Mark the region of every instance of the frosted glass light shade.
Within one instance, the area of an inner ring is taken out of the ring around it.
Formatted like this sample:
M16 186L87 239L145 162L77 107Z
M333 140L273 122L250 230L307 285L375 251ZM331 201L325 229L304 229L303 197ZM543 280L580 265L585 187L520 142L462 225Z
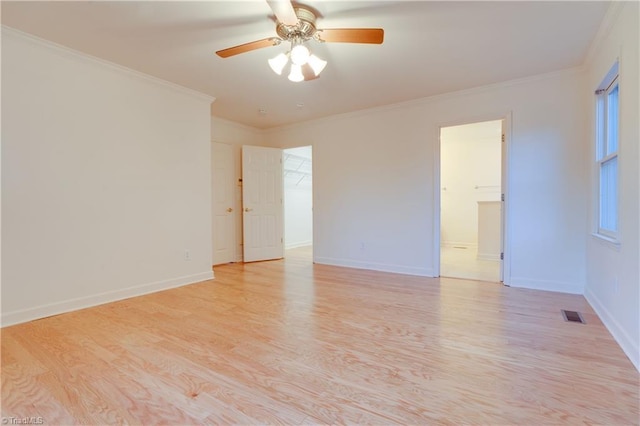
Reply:
M328 62L321 59L314 55L310 55L307 62L312 69L316 77L317 76L323 71Z
M286 65L288 61L288 57L284 53L280 53L280 54L273 58L268 60L268 62L271 68L276 74L281 75L283 70Z
M303 77L301 66L294 63L291 66L291 70L288 79L293 82L299 82L304 80L304 75Z
M293 64L301 66L305 64L309 58L310 53L307 47L303 45L299 44L293 47L290 54L291 60Z

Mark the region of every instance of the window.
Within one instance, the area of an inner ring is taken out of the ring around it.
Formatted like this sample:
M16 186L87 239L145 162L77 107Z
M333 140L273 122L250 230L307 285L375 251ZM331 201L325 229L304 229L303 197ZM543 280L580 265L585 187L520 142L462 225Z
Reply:
M617 241L618 231L618 180L619 172L618 149L619 107L618 66L617 62L607 75L596 92L596 153L595 157L598 174L598 183L597 194L598 200L597 229L598 234Z

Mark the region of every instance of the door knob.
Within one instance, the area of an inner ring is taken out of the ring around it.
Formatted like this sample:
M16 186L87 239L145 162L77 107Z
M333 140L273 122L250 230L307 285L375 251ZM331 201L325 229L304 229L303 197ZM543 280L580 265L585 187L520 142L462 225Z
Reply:
M234 210L231 208L227 208L226 210L227 212L231 212Z
M244 210L245 212L249 212L254 210L251 208L246 207Z

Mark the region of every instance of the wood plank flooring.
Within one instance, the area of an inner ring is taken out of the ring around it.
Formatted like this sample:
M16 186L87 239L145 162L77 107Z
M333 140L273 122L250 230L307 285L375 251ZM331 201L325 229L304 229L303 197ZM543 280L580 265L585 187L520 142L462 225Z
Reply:
M305 255L292 255L282 261L227 265L214 268L217 279L2 329L2 416L6 418L41 417L45 424L431 424L639 424L639 375L582 296L501 287L497 284L451 279L432 279L311 264ZM563 308L583 312L587 325L564 322L559 310Z

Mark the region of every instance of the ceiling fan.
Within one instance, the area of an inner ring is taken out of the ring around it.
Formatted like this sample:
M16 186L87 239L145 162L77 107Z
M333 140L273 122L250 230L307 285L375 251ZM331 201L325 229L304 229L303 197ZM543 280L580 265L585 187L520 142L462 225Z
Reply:
M316 79L328 63L312 54L304 44L312 39L318 42L332 42L378 44L382 44L384 36L383 28L356 28L320 29L316 27L317 14L311 7L300 4L292 4L290 0L266 0L276 17L276 37L270 37L217 51L216 54L222 58L226 58L257 49L279 45L283 42L289 42L291 46L290 50L269 60L269 64L275 73L281 75L287 64L291 61L289 80L296 82Z

